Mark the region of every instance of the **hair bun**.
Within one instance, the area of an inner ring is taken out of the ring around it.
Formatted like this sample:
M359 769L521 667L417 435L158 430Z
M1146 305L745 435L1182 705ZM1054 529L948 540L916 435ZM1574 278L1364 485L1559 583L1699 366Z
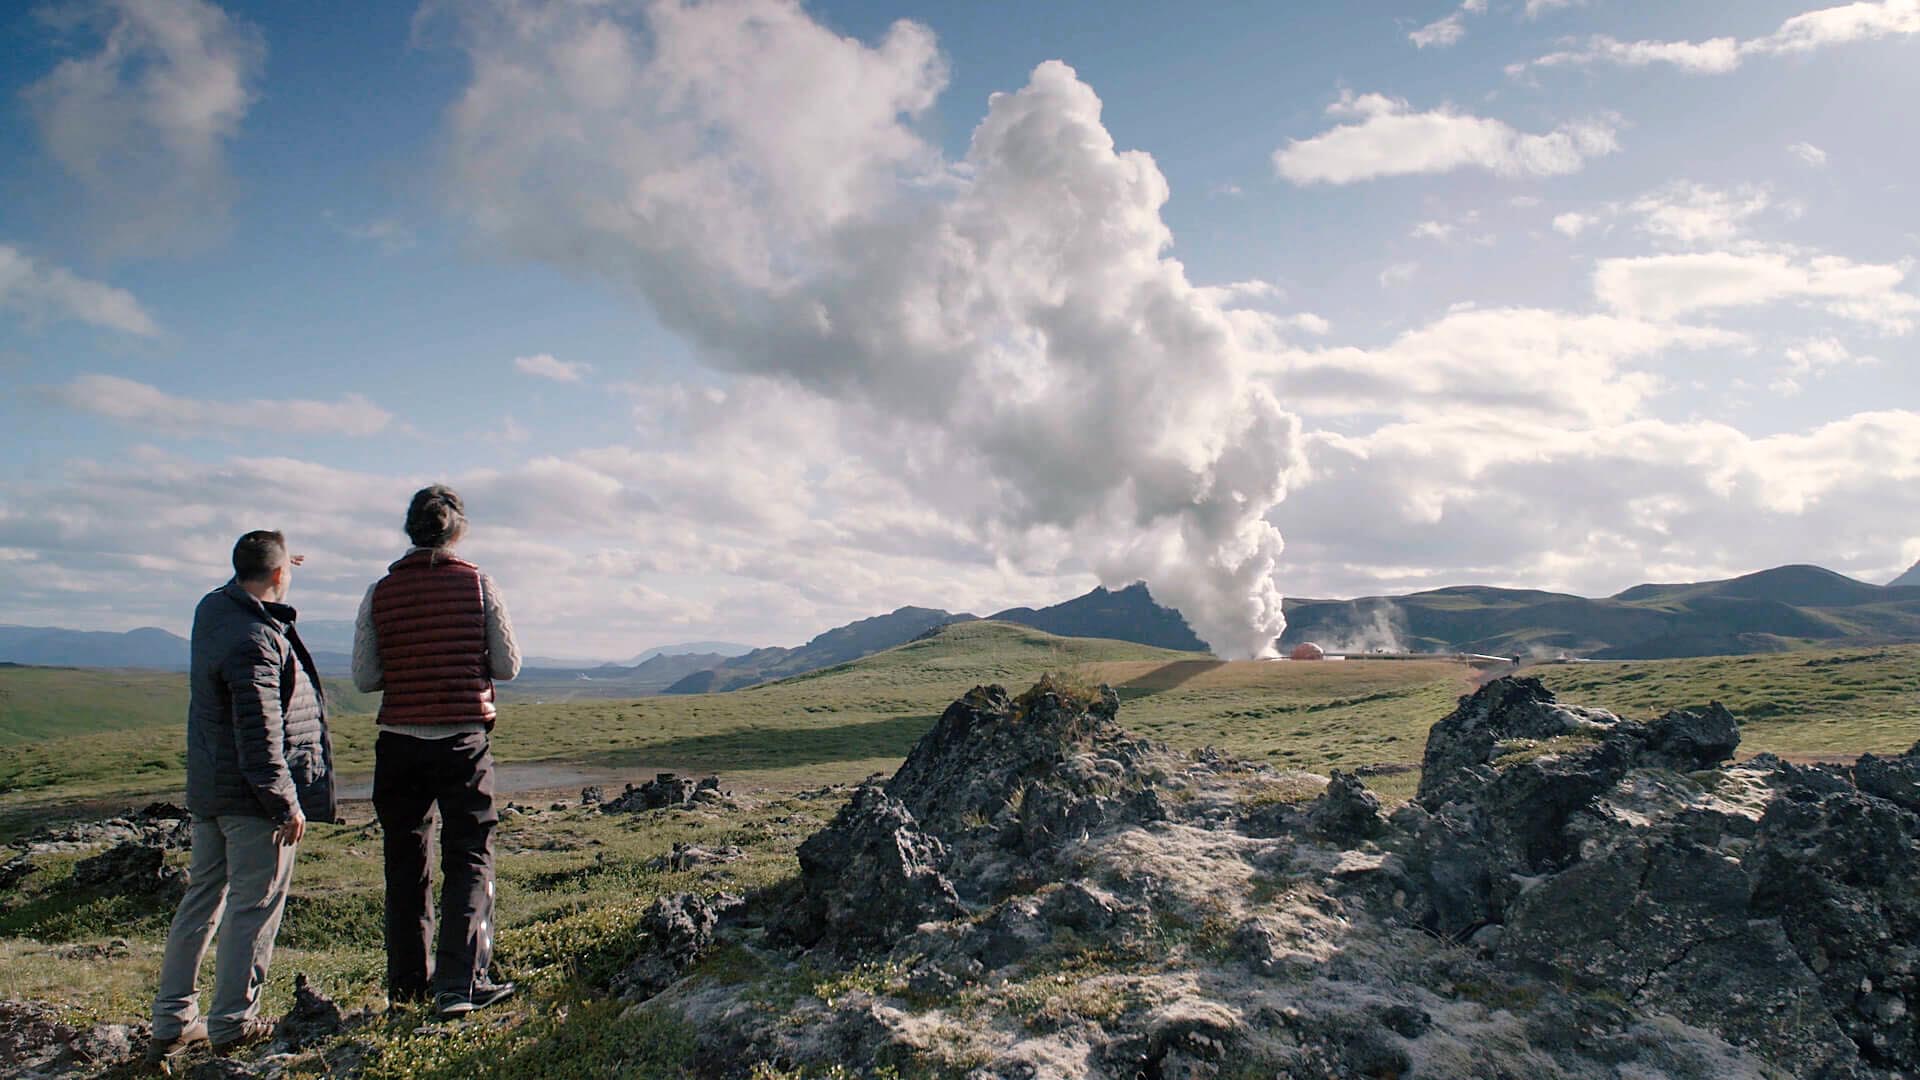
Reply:
M415 493L408 509L405 530L413 544L418 547L437 548L448 546L459 538L466 525L463 502L454 490L444 485L432 485Z

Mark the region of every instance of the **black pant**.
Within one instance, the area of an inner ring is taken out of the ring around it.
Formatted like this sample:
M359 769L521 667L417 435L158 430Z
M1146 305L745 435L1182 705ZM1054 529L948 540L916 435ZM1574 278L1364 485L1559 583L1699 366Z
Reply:
M383 731L377 739L373 801L385 838L387 985L394 998L418 997L429 991L471 993L474 983L486 974L492 951L494 883L491 836L498 819L493 799L493 763L486 734L466 734L444 739L416 738ZM443 883L437 953L430 961L428 947L434 931L428 852L436 802L442 819L441 856Z

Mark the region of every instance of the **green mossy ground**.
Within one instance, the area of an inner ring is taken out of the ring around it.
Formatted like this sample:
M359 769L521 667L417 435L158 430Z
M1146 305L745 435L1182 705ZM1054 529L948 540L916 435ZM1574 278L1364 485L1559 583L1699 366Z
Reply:
M1238 665L1113 642L1072 640L995 624L968 624L855 664L735 694L504 708L495 747L501 761L543 761L613 772L659 768L720 772L731 789L753 793L749 809L612 815L575 807L510 817L499 830L499 965L527 989L511 1003L457 1024L437 1024L418 1008L374 1021L329 1053L368 1077L677 1076L692 1064L692 1035L663 1019L608 1002L605 989L640 947L639 915L655 896L678 891L744 891L793 877L796 845L833 815L840 798L796 798L797 790L891 770L944 706L976 683L999 682L1018 690L1047 670L1078 686L1115 685L1127 729L1185 748L1208 746L1304 771L1419 762L1427 729L1471 687L1475 671L1442 661ZM1533 668L1565 700L1640 717L1719 699L1744 720L1742 751L1830 755L1900 751L1920 739L1920 647ZM62 816L124 809L177 792L183 692L168 689L169 675L0 670L0 836L14 836ZM41 856L41 869L0 902L0 995L59 1003L78 1021L142 1019L170 911L165 905L68 889L74 856ZM315 826L300 855L291 904L267 991L269 1012L286 1009L300 971L349 1009L381 1006L380 840L365 804L354 804L346 826ZM1133 961L1090 949L1005 992L1023 1024L1057 1024L1134 1007L1125 977ZM768 970L756 956L724 950L701 963L701 978L764 983L771 1004L888 987L888 971ZM676 842L742 847L745 859L683 873L648 868ZM337 718L341 762L349 774L371 766L371 726L364 713ZM1416 769L1366 779L1390 802L1407 798L1420 778ZM1205 949L1214 927L1166 927L1170 944ZM1304 786L1279 782L1249 798L1285 802L1313 796ZM320 1075L327 1067L317 1056L293 1074Z

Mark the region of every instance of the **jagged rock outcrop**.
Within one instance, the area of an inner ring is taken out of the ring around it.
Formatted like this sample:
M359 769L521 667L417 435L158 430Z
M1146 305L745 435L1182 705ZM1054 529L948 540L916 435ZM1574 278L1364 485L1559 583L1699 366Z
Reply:
M1394 816L1425 926L1456 938L1497 928L1492 954L1506 965L1617 995L1631 1007L1664 1011L1754 1049L1797 1076L1870 1076L1920 1067L1911 1008L1920 985L1920 818L1901 800L1920 771L1920 755L1864 759L1854 767L1797 767L1769 757L1722 768L1738 745L1738 727L1722 707L1672 713L1646 725L1560 705L1534 680L1508 679L1482 689L1433 729L1419 798Z
M58 1009L33 1001L0 1000L0 1062L4 1062L6 1075L24 1080L94 1074L131 1060L140 1031L136 1028L111 1023L82 1028L66 1022Z
M107 845L134 843L171 850L185 850L191 847L191 816L187 810L172 803L155 802L128 816L69 823L41 829L13 843L29 854L69 853L88 850Z
M292 1006L276 1025L275 1038L290 1050L296 1051L317 1045L340 1034L347 1027L349 1019L337 1003L316 988L304 973L296 973L294 983L294 1000Z
M182 867L167 865L165 848L136 841L128 841L76 863L70 881L72 887L78 889L112 891L117 894L156 897L175 903L184 894L188 872Z
M629 813L726 801L727 795L722 792L719 776L710 776L697 780L664 772L637 786L628 783L620 796L608 800L597 786L584 789L581 798L583 805L595 805L605 812Z
M1560 703L1535 680L1501 679L1479 689L1432 729L1418 796L1389 815L1357 778L1337 772L1327 783L1206 752L1184 755L1124 733L1112 691L1076 692L1048 680L1016 699L991 686L955 701L887 782L860 786L830 824L801 845L799 880L754 896L725 920L685 897L648 916L658 943L626 985L630 994L691 1020L710 1061L861 1069L918 1062L976 1077L1213 1077L1230 1071L1297 1077L1793 1077L1887 1080L1920 1071L1915 1032L1920 822L1913 805L1920 750L1843 767L1798 767L1768 757L1729 765L1739 740L1735 719L1718 705L1642 723ZM788 987L807 972L842 971L769 1019L752 984L704 979L699 960L723 941Z
M613 988L618 995L635 1000L645 1000L673 982L714 945L716 929L745 904L740 897L724 893L708 898L687 892L657 898L647 909L641 918L641 929L647 936L649 947L640 958L616 979Z

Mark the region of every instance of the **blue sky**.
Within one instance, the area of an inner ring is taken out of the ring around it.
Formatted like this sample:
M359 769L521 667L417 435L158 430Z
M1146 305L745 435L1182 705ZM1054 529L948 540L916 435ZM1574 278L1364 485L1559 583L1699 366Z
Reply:
M826 626L908 603L984 611L1143 577L1227 652L1270 636L1280 595L1351 595L1473 581L1589 592L1809 560L1880 581L1920 558L1915 158L1904 103L1920 98L1920 8L1913 2L1664 5L1526 0L1348 6L669 3L256 5L159 0L15 6L0 21L0 417L0 622L179 629L239 530L278 524L311 556L295 598L317 617L341 617L402 543L397 521L413 486L441 479L466 489L477 526L468 550L500 579L538 653L620 656L675 639L794 642Z

